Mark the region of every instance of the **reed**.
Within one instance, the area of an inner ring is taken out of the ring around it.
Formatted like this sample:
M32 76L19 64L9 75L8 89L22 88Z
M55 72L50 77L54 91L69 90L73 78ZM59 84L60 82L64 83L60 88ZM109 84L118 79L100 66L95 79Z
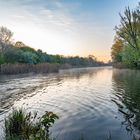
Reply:
M53 64L45 63L41 63L34 65L36 64L18 64L20 63L14 64L10 64L10 63L8 64L4 64L0 65L0 74L15 74L30 73L30 72L37 73L43 73L58 72L59 70L59 64Z

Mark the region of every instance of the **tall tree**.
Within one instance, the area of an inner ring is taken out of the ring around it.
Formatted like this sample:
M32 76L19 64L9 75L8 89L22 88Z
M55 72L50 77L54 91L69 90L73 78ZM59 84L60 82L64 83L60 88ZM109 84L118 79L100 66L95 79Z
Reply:
M138 43L140 38L140 7L139 9L140 5L140 3L138 7L138 8L134 10L130 10L130 8L129 7L125 9L124 15L122 15L120 14L121 19L121 23L118 27L114 28L116 29L117 36L123 40L128 44L135 49L139 49Z
M8 29L7 28L2 26L1 28L0 26L0 50L2 51L11 43L11 39L13 35L13 33Z

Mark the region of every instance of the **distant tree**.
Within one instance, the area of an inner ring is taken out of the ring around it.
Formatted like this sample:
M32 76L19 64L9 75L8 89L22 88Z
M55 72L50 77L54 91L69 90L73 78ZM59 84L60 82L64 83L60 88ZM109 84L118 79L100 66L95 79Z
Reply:
M89 55L88 58L95 61L98 59L93 55Z
M114 44L112 45L111 52L112 60L115 62L121 62L122 60L121 52L122 50L123 45L122 40L121 40L117 38L116 37Z
M96 63L97 59L94 55L89 55L88 57L89 65L91 65L91 66Z
M51 55L46 53L41 50L40 49L36 51L35 49L28 46L22 42L20 41L15 42L17 43L12 43L12 37L13 33L8 29L5 27L0 27L0 64L7 63L22 63L35 64L48 62L46 63L52 63L67 64L70 66L76 67L89 66L96 66L101 64L101 62L98 62L94 56L93 55L89 55L89 57L84 57L74 56L66 57L62 55Z
M35 53L29 52L24 52L22 53L23 59L23 63L33 64L37 64L38 62L38 57Z
M14 47L8 47L10 48L6 48L3 53L4 59L6 63L14 63L23 62L22 53L22 51L21 50Z
M27 46L23 43L24 42L19 41L18 40L15 44L15 47L19 48Z
M0 27L0 50L2 51L7 47L9 47L7 46L11 43L11 39L13 35L13 34L10 30L5 27L1 26L3 27Z
M25 45L26 46L24 46L19 49L25 52L29 52L36 53L36 50L35 49Z

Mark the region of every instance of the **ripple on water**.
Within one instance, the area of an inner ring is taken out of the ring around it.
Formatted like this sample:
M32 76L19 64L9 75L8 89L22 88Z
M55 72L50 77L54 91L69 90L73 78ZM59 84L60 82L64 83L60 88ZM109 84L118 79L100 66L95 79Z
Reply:
M0 88L0 98L3 99L2 94L4 97L4 92L10 95L12 94L11 99L10 99L15 107L22 107L29 111L38 111L40 115L47 110L57 113L60 118L56 123L51 129L53 136L58 138L58 140L65 139L69 140L77 138L78 140L82 133L88 139L104 140L104 139L110 132L113 136L112 137L117 140L131 140L131 136L127 134L126 130L121 124L123 117L118 112L117 106L111 101L112 97L112 93L114 92L113 97L116 92L112 87L117 85L112 79L112 68L90 68L88 69L77 69L61 71L59 74L42 75L36 76L31 76L19 78L19 77L12 80L6 81L7 87L4 86L3 83L1 84L2 88ZM17 95L15 96L14 92L15 89L19 89L22 95L22 88L25 93L27 91L28 93L24 95L24 97ZM122 96L123 90L119 92L118 96ZM5 115L0 113L0 118ZM19 100L15 99L20 96Z

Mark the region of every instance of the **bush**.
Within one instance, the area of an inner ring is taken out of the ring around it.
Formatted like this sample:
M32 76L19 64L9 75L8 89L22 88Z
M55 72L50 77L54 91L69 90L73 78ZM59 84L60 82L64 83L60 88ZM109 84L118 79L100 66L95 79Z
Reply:
M29 52L23 52L22 55L23 59L22 63L35 64L37 64L38 57L35 53ZM18 60L17 59L17 61L18 61Z
M19 49L14 47L10 47L6 49L5 49L3 53L4 58L6 63L11 63L22 62L23 60L22 55L22 51Z
M5 63L4 57L3 54L0 53L0 65Z
M123 63L129 66L129 67L133 67L140 68L140 50L137 50L129 46L125 46L124 48L123 46L122 55L122 59Z
M13 111L5 120L5 139L8 140L49 140L49 129L54 123L57 118L58 120L58 116L52 112L48 112L46 111L44 115L40 117L38 117L37 113L34 113L34 115L30 114L32 113L30 112L26 114L22 109L18 110L13 110Z

